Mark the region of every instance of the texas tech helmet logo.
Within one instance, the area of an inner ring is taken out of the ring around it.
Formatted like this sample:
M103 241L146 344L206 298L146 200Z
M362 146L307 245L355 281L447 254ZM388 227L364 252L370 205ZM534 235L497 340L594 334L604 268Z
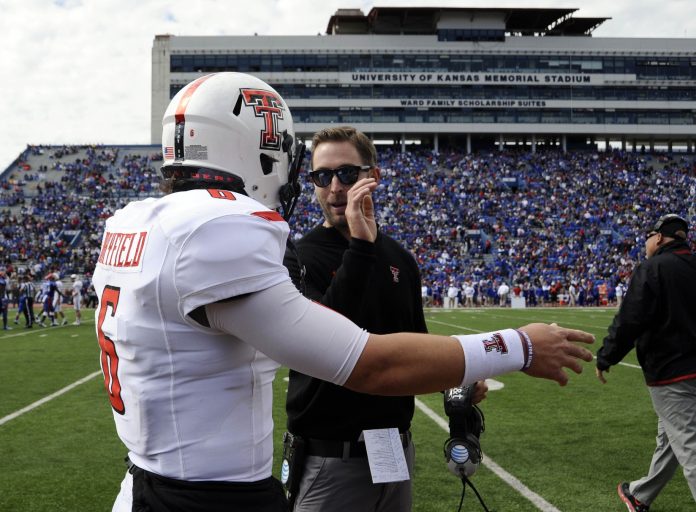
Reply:
M278 129L278 119L283 119L285 106L282 100L275 92L259 89L240 89L241 94L245 105L253 108L256 117L262 117L264 120L264 128L260 134L260 149L271 150L280 150L281 146L281 135Z

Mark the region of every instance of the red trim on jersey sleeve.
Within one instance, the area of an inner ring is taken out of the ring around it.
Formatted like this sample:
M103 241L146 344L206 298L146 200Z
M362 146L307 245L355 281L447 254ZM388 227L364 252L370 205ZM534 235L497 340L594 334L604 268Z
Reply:
M278 212L272 211L261 211L257 212L253 212L250 214L270 221L277 221L284 222L285 220Z

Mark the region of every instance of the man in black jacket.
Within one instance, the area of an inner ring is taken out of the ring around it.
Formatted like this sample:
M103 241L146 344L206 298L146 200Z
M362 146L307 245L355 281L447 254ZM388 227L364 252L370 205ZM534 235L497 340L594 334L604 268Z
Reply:
M377 229L371 194L378 184L380 177L375 146L367 136L351 127L335 127L319 131L313 138L311 178L315 186L315 193L325 219L297 243L297 257L305 269L305 295L343 314L363 328L376 333L387 333L399 331L427 332L421 301L421 281L415 258L394 240ZM414 411L414 396L388 397L358 393L291 370L287 401L288 431L306 441L307 457L295 503L295 512L342 511L381 512L402 512L411 510L411 480L373 484L362 434L364 430L393 428L398 430L408 468L412 472L414 450L409 430ZM285 263L293 277L299 273L297 260L289 252ZM485 395L485 384L479 383L477 401Z
M618 364L634 346L658 417L657 447L654 453L648 475L638 480L619 483L618 494L631 511L644 512L671 478L680 464L696 501L696 318L693 311L696 301L696 259L687 242L688 222L678 215L671 214L661 217L648 233L645 244L647 259L635 269L622 304L597 355L596 375L602 383L606 383L604 375L612 365Z

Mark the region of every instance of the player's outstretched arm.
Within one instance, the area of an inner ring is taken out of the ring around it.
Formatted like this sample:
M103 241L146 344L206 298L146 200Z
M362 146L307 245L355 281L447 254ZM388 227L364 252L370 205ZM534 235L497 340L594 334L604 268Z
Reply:
M288 279L279 284L232 301L206 305L207 318L212 328L231 334L282 364L301 372L360 392L384 395L408 395L426 393L467 385L501 374L522 370L532 376L554 380L563 385L567 382L566 367L578 373L582 370L580 360L592 361L592 353L571 342L576 341L591 343L594 337L588 333L545 324L531 324L519 330L509 329L472 335L442 336L414 333L401 333L382 335L369 334L341 315L301 296Z
M569 381L564 367L581 374L582 368L581 361L592 361L592 352L572 342L593 343L594 337L586 332L535 322L519 329L528 335L532 349L530 355L525 342L517 331L507 329L502 331L457 337L450 337L408 333L384 335L371 335L354 369L345 384L347 388L366 393L395 395L427 393L474 383L479 380L521 369L530 376L553 380L564 386Z

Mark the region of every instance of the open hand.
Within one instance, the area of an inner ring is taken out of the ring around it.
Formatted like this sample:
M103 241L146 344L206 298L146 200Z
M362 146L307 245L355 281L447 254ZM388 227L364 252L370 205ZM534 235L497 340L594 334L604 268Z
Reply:
M532 323L519 328L529 335L533 346L533 352L532 365L524 372L531 376L554 380L562 386L567 384L569 378L563 368L569 368L579 375L582 371L581 360L589 362L593 360L593 354L588 350L572 342L578 342L590 344L594 342L594 335L579 330L564 328L555 324Z

